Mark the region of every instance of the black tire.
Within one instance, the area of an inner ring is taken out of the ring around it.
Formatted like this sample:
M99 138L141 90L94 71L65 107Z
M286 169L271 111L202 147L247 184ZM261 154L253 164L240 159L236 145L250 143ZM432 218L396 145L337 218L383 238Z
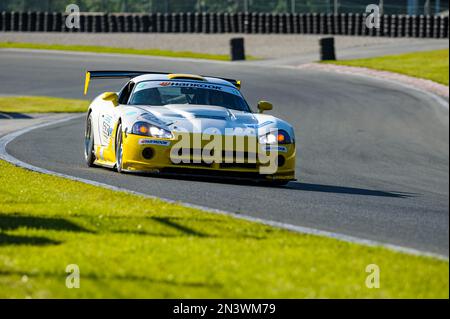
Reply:
M280 186L284 186L288 184L290 182L288 181L273 181L272 180L271 185L275 187Z
M122 163L123 148L122 133L122 127L120 122L118 126L116 134L115 144L116 164L116 168L117 172L121 173L123 172Z
M85 161L88 167L90 167L94 166L95 157L94 144L94 137L92 125L92 117L90 113L89 115L86 122L84 149Z
M261 185L269 187L279 187L287 185L290 182L288 181L280 180L277 180L273 181L265 181L261 182Z

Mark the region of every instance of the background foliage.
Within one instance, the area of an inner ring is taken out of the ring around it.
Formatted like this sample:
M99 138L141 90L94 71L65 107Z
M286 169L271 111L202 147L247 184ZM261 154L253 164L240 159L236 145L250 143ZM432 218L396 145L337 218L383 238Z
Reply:
M231 12L242 11L265 12L325 12L329 13L334 12L336 3L338 7L338 12L356 12L363 13L369 1L364 0L253 0L0 0L0 11L64 11L67 5L73 3L78 5L82 11L101 12L191 12L199 11L206 12ZM423 14L426 10L431 14L448 10L448 0L384 0L384 12L390 14ZM380 0L376 0L371 2L377 4Z

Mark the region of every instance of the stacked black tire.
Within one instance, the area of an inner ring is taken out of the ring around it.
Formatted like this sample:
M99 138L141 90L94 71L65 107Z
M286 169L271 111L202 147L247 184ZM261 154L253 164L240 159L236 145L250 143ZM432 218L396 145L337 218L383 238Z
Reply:
M164 33L236 33L259 34L318 34L364 36L408 37L425 38L448 38L449 22L449 16L432 16L386 15L382 16L379 29L368 29L365 24L366 18L365 14L299 14L247 13L154 13L150 14L100 13L84 13L80 15L80 29L68 29L65 24L66 14L55 12L0 12L0 31L45 32L141 32Z

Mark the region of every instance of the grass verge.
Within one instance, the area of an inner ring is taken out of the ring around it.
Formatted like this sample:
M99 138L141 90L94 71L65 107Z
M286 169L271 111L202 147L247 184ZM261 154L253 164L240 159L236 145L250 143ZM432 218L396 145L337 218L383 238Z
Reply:
M431 80L445 85L449 85L449 49L444 50L438 50L386 56L373 58L349 60L331 61L323 62L333 64L350 66L363 67L379 70L394 72L420 78Z
M31 49L49 50L72 51L82 52L103 53L125 54L129 54L149 56L159 56L177 58L184 58L203 59L225 61L229 61L230 59L229 55L201 53L186 51L175 51L155 49L145 49L119 48L102 46L80 45L66 45L54 44L32 43L6 42L0 42L0 48L8 48ZM257 58L251 56L247 56L247 59L254 60Z
M449 298L449 262L393 252L383 248L372 248L325 238L294 233L221 215L214 214L161 201L100 188L69 180L28 171L0 160L0 298L120 297L186 298ZM68 264L76 264L80 267L81 286L78 290L65 288L66 268ZM381 288L369 290L365 285L367 264L377 264L380 268Z
M0 112L29 113L57 113L62 112L66 113L79 112L83 112L87 111L90 102L86 100L70 99L49 97L29 96L8 96L6 97L0 97Z

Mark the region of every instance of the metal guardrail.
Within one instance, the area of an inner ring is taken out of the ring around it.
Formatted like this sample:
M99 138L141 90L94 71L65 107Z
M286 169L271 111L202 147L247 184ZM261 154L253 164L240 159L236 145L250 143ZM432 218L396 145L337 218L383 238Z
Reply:
M0 12L0 31L57 32L139 32L170 33L236 33L259 34L319 34L365 36L407 37L430 38L449 38L449 16L442 16L422 15L418 16L404 15L381 15L380 20L380 28L367 28L365 22L366 14L321 14L309 13L305 14L273 13L164 13L145 14L105 13L80 13L80 28L68 29L65 24L66 14L57 12Z

